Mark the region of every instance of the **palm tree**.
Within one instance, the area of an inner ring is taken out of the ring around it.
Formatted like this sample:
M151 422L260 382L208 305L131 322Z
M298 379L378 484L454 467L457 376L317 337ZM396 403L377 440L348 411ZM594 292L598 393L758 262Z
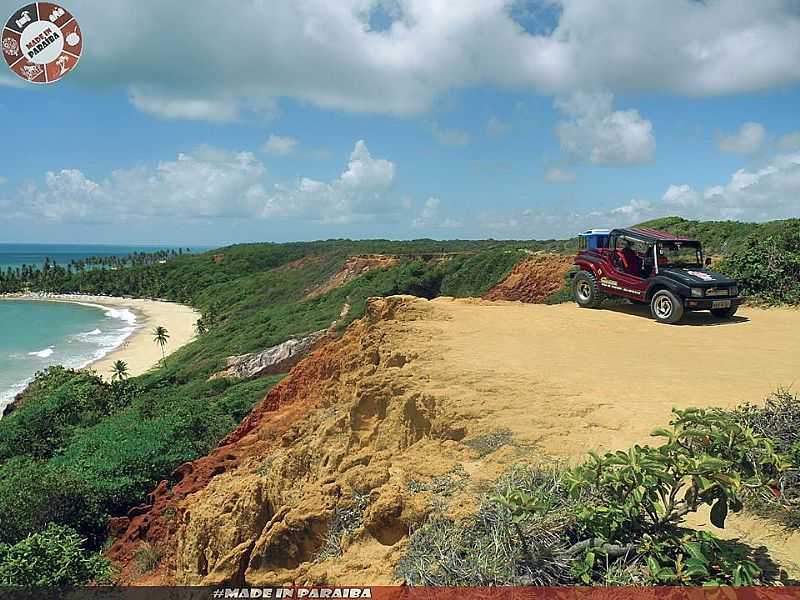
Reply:
M166 328L162 326L157 326L153 331L154 341L161 347L162 355L162 359L165 367L166 367L165 346L169 338L169 334Z
M128 371L127 364L121 360L117 360L113 365L111 370L112 376L112 381L123 381L128 375Z
M196 327L197 334L201 336L207 333L208 331L207 327L203 318L198 318L195 325Z

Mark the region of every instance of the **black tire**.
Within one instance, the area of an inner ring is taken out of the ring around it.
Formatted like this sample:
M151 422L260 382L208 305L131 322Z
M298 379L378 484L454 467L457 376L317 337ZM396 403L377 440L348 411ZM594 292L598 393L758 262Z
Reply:
M672 291L665 289L660 289L653 296L650 303L652 316L660 323L673 324L681 320L684 313L684 307L682 302Z
M717 318L725 319L733 317L737 311L738 306L730 306L732 307L717 309L711 309L710 311L713 316Z
M579 271L574 277L572 283L572 294L573 298L580 308L595 308L599 306L603 300L603 296L598 287L597 281L593 274L587 271Z

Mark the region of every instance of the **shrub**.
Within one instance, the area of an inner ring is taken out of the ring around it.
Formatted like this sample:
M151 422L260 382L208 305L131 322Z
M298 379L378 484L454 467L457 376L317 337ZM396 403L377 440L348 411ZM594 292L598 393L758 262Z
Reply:
M147 573L155 569L162 557L161 551L156 547L148 543L144 543L135 551L134 559L137 569L142 574Z
M732 417L750 428L773 443L776 451L784 455L791 466L781 473L774 488L769 490L760 489L754 490L748 494L749 505L758 512L781 520L792 527L800 527L800 398L786 390L780 390L766 400L764 406L756 406L747 404L732 412Z
M14 545L0 544L0 586L44 587L85 585L90 582L107 582L112 574L110 563L100 555L85 553L84 541L79 534L69 527L50 524L42 531L28 536Z
M652 435L666 439L659 447L637 445L628 450L592 456L587 462L570 470L518 467L500 481L475 515L459 522L437 512L411 536L407 552L398 565L396 575L410 585L497 585L624 584L687 585L710 584L752 585L770 581L771 574L763 573L750 548L679 526L683 517L705 504L710 505L712 522L721 528L729 512L741 510L744 489L763 489L777 480L785 466L770 442L723 411L690 409L676 412L669 428L657 429Z
M322 546L315 559L321 561L340 556L342 552L342 544L344 536L354 533L363 524L363 515L369 504L370 498L368 494L354 494L351 501L344 501L337 505Z
M548 467L519 466L514 468L498 481L492 493L488 495L475 515L459 520L436 513L411 535L406 553L398 563L394 575L409 585L472 586L498 585L553 585L570 583L573 579L569 558L565 553L567 545L563 540L566 531L574 519L575 504L564 489L559 471ZM527 511L516 516L510 506L522 495L534 499L541 511Z
M40 462L25 458L15 458L4 463L0 468L0 542L15 543L31 533L42 530L48 523L68 525L78 531L81 536L88 539L90 547L97 547L104 534L108 513L85 480L71 471L46 462Z
M800 303L800 221L789 222L786 227L766 236L754 235L750 237L721 265L721 269L741 282L742 292L752 297L754 300L770 304L786 303L795 304Z

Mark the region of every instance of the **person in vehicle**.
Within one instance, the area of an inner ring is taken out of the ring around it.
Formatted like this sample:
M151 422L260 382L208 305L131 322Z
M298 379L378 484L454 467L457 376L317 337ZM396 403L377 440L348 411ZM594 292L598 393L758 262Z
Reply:
M637 276L641 276L642 270L642 260L633 249L630 241L625 241L623 248L617 250L617 255L622 265L624 271L629 274Z

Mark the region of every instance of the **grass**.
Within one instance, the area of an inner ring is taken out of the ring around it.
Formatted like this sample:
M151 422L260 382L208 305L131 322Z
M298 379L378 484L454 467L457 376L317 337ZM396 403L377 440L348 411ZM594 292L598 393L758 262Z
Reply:
M570 504L557 471L549 467L518 466L498 481L491 493L486 496L477 514L462 520L449 518L437 511L420 527L412 533L406 552L396 567L395 576L408 585L464 586L509 585L555 585L571 581L570 565L564 553L566 547L561 540L561 534L569 521L567 517ZM540 517L531 517L518 521L498 498L510 489L517 489L536 494L548 503L548 511Z
M163 555L159 549L148 543L143 543L134 555L134 562L139 573L144 574L151 572L157 567Z
M457 464L451 471L445 474L433 477L428 483L417 479L411 479L407 484L407 489L413 493L430 492L437 496L441 496L446 497L465 487L468 476L461 464Z
M320 562L332 558L341 556L343 542L346 536L353 534L363 523L364 512L369 505L370 499L369 494L361 494L353 493L351 501L340 502L337 506L322 545L316 557L316 561Z
M465 439L462 443L474 450L478 453L480 457L484 457L492 453L501 447L512 444L513 439L513 435L510 429L502 428L488 433Z

